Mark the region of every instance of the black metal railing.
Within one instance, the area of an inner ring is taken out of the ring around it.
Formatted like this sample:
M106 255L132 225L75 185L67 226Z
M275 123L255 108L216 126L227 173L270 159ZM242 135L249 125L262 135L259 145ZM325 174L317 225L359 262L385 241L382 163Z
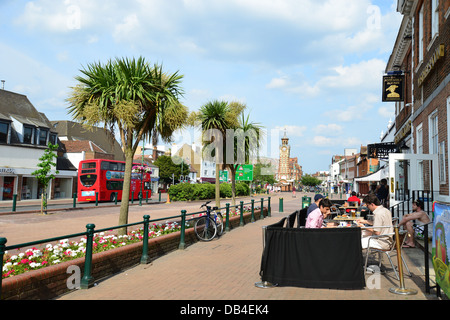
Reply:
M412 205L413 201L417 200L421 200L424 204L424 208L422 208L428 215L432 220L433 214L433 205L434 197L432 191L422 190L407 190L403 195L405 196L404 200L391 207L390 208L393 218L398 218L400 222L404 215L408 214L412 212ZM429 224L425 224L423 227L424 245L424 255L425 277L425 285L426 293L430 293L431 286L430 285L429 258Z
M179 249L185 249L185 235L186 225L191 221L196 219L195 215L204 214L205 210L187 214L186 210L181 210L181 214L179 215L151 220L149 215L144 215L144 220L138 222L99 229L95 229L95 224L86 224L86 232L83 232L45 239L8 246L6 247L7 239L0 236L0 301L2 296L3 260L5 253L9 250L24 248L51 242L83 236L86 236L86 246L84 268L84 273L80 283L80 289L87 289L91 287L94 281L91 274L92 266L93 242L94 234L132 226L143 225L143 248L140 263L145 264L149 263L148 250L148 238L150 222L165 221L172 219L180 219L180 232ZM244 205L250 205L251 221L255 221L255 200L251 199L248 203L241 202L233 207L228 202L225 207L219 208L216 210L225 210L225 231L230 231L230 209L234 207L239 210L240 220L239 226L244 226ZM260 198L260 219L264 219L264 198ZM267 217L271 217L271 198L267 197ZM189 215L192 218L188 219Z

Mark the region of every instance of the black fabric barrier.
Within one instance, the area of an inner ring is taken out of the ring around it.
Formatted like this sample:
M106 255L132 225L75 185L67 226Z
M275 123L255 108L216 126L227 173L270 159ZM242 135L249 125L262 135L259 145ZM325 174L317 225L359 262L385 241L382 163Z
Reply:
M262 280L280 286L294 286L312 288L351 289L360 289L365 287L365 279L363 269L363 260L361 242L361 228L324 228L320 229L300 228L287 228L268 226L265 232L265 245L262 256L260 274Z

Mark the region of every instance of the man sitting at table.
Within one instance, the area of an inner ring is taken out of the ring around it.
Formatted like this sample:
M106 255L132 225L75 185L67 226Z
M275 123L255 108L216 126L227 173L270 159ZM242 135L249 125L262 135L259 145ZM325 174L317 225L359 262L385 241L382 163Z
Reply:
M323 224L324 218L326 218L330 213L330 209L333 204L330 200L326 198L322 198L319 203L319 207L313 210L308 216L306 220L305 228L320 228L324 227L324 222Z
M324 197L322 194L316 194L314 198L314 202L308 207L307 212L307 216L314 210L318 208L318 205L320 202Z
M380 201L375 194L372 193L363 198L363 202L371 212L372 211L374 216L373 221L369 221L364 219L357 219L356 221L358 226L363 228L365 224L375 226L364 230L365 235L362 238L362 248L366 250L369 246L373 248L382 249L389 249L392 245L393 239L391 235L386 235L385 237L381 237L370 239L370 244L369 241L370 236L375 235L382 235L386 234L393 233L392 216L391 212L386 208L382 206Z

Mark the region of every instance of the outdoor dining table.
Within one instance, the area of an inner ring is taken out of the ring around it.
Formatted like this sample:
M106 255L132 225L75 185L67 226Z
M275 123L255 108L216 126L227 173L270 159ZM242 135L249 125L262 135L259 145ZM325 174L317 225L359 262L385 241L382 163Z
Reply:
M312 288L347 289L359 289L365 286L361 240L361 228L354 227L336 228L293 228L283 227L283 223L264 227L264 245L260 273L262 281L283 286L296 286Z

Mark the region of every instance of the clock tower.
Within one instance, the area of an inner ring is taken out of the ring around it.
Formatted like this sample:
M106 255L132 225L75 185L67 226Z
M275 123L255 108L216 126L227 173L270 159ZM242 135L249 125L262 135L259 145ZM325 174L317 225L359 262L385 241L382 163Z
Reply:
M280 183L286 183L288 182L286 181L291 179L290 168L289 161L290 163L290 147L288 143L289 140L286 135L286 131L285 130L283 138L281 140L282 142L280 148L280 154L279 165L278 176Z

